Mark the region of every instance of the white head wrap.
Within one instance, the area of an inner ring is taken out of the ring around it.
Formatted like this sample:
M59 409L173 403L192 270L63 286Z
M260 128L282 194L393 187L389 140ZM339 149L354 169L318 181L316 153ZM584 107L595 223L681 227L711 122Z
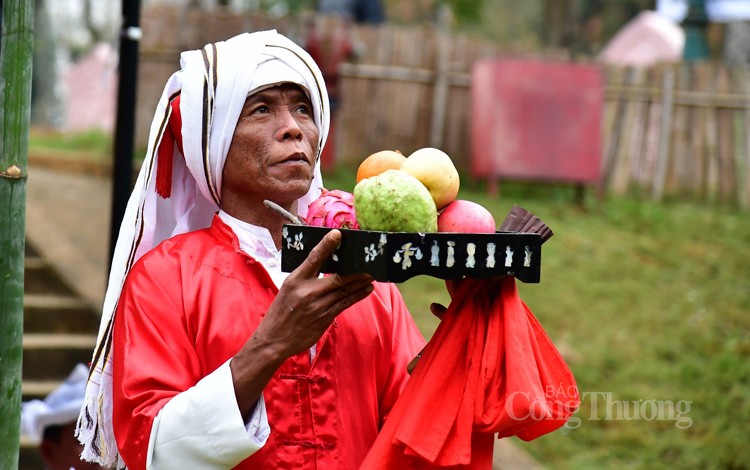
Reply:
M42 400L31 400L22 404L21 417L21 433L26 436L35 444L39 444L43 437L45 429L51 426L59 426L71 424L76 421L83 403L88 373L88 368L83 364L77 364L63 383L50 393Z
M147 153L123 218L113 258L96 348L94 354L83 407L78 420L77 435L84 447L82 458L109 466L124 466L117 450L111 423L112 409L111 337L113 317L125 277L136 260L163 240L177 234L207 227L219 208L222 172L238 118L248 94L277 84L290 82L302 85L311 100L315 124L319 131L319 145L313 179L309 193L298 201L298 212L303 216L309 203L319 196L322 185L320 170L320 154L328 134L330 114L327 91L319 68L304 50L287 38L272 30L242 35L181 54L181 70L172 75L165 87L151 126ZM181 120L181 129L176 136L170 130L170 118L177 114ZM174 154L170 165L165 165L164 148ZM157 180L166 179L171 189L165 193ZM179 95L179 114L173 107Z

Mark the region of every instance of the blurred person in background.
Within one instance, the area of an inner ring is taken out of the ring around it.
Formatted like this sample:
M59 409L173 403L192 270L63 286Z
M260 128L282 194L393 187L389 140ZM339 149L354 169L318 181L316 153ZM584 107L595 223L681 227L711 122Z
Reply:
M80 457L83 447L75 437L74 432L77 418L84 400L86 382L88 375L88 368L83 364L77 364L65 381L42 400L30 400L22 404L21 421L21 432L34 443L38 445L40 454L48 470L67 470L72 469L81 470L105 468L98 465L82 461Z
M318 3L318 12L330 14L340 14L357 23L379 24L385 21L385 10L382 0L320 0Z

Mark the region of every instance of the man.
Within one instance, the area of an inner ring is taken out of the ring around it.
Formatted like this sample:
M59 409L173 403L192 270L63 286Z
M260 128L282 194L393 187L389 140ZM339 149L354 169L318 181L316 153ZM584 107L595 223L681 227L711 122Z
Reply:
M39 452L45 465L48 470L68 470L72 468L83 470L89 469L93 470L103 468L98 465L80 461L81 445L75 438L74 433L76 419L83 402L88 369L84 364L78 364L71 372L63 383L51 392L42 400L31 400L23 403L21 414L21 432L34 443L39 445Z
M305 51L274 31L243 35L181 55L182 69L169 80L153 122L147 155L120 230L86 402L79 419L79 437L86 446L84 458L131 468L358 468L407 379L407 364L425 344L394 285L374 283L368 274L319 276L320 263L336 249L342 234L333 230L314 248L306 261L290 275L279 270L284 219L264 206L266 198L301 216L321 191L319 156L328 131L329 111L326 89L317 66Z

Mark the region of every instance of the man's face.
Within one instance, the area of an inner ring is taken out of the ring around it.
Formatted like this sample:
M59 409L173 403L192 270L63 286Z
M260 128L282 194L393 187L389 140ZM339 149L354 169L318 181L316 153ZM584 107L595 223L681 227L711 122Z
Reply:
M251 211L266 210L262 203L263 199L270 199L282 205L289 205L307 193L313 176L314 162L317 151L319 133L314 123L311 103L304 91L296 84L284 84L255 93L247 98L237 124L223 170L222 187L222 209L239 218Z

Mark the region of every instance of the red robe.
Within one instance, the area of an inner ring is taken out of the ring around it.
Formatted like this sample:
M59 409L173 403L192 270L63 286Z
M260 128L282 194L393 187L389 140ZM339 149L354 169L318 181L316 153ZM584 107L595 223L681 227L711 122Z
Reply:
M210 228L173 237L155 248L136 263L126 279L115 316L113 345L114 395L113 425L121 454L130 470L145 468L150 433L155 416L172 397L189 388L231 358L254 332L278 290L261 264L240 250L236 235L216 216ZM263 448L241 463L237 468L320 469L354 469L359 467L386 417L407 381L406 365L424 347L424 340L411 318L395 285L376 283L372 295L342 313L319 341L315 359L311 366L308 351L290 358L279 368L263 392L272 433Z

